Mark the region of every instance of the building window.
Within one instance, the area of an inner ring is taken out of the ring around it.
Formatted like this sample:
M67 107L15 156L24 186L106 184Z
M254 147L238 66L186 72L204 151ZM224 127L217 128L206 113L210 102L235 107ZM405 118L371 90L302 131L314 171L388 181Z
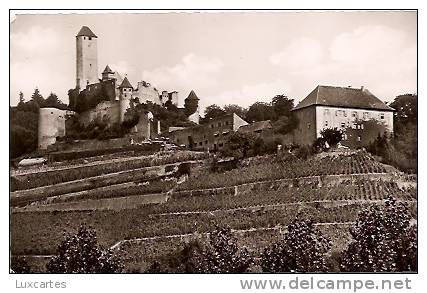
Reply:
M82 38L85 40L86 40L86 37Z
M201 142L203 141L199 142L199 146L202 146L203 142Z
M360 126L360 129L364 129L364 125L362 123Z
M310 123L307 123L307 128L310 129L310 125L311 127Z
M206 140L205 143L206 146L208 144L208 140Z
M127 94L124 94L124 97L127 97Z
M87 39L92 40L92 38L90 37Z
M342 138L344 139L342 140L347 140L348 139L347 134L344 133Z
M226 120L225 125L229 125L229 121L227 121Z
M214 128L214 126L215 125L211 124L211 128Z
M219 143L219 147L223 147L223 143Z
M365 119L369 118L369 112L364 112L363 115L364 120Z
M329 115L330 113L329 109L324 109L324 115Z
M343 121L341 124L341 128L344 128L345 127L345 123Z
M384 113L381 113L380 115L380 119L384 119L385 117Z
M335 112L335 116L339 116L339 114L340 110L336 110Z
M358 136L357 139L358 142L362 141L361 140L361 136Z
M325 127L328 127L328 121L325 121Z
M343 113L344 117L347 117L347 112L343 110Z
M353 111L352 113L352 117L355 118L359 117L358 116L356 111Z
M218 127L221 127L221 122L219 122L218 125Z

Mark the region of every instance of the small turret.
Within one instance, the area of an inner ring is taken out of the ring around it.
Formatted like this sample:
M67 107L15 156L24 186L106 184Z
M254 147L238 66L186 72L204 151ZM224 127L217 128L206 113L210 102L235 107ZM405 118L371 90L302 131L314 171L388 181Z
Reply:
M120 97L119 95L120 105L120 120L121 124L124 121L126 110L130 108L130 104L132 99L133 88L126 76L123 80L123 81L119 87Z
M103 72L102 73L102 80L104 81L114 79L115 77L114 73L108 65L107 65Z
M184 109L185 113L188 118L188 120L193 122L197 124L199 124L199 118L200 120L199 111L199 99L193 90L192 90L188 96L185 100Z

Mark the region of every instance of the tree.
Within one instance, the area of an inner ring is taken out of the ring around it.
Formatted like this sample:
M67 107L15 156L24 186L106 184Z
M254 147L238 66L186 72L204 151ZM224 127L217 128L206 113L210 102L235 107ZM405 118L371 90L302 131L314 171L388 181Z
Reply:
M99 247L98 245L95 231L83 224L78 229L77 234L66 234L63 241L59 245L57 248L56 255L51 258L47 265L47 271L51 273L118 273L122 271L123 266L110 249L105 250Z
M43 106L45 101L43 97L40 93L38 88L37 87L34 91L34 92L31 97L31 101L34 101L39 107Z
M250 151L254 148L254 145L257 137L252 133L240 132L238 131L231 134L225 143L224 153L228 155L233 156L238 159L244 158L248 156Z
M324 272L328 270L327 263L327 259L326 255L331 246L331 241L326 237L314 226L312 222L295 219L288 227L287 232L282 240L265 249L261 257L261 266L263 271L275 273L280 272Z
M408 123L412 123L417 124L418 108L418 96L415 94L403 94L405 95L400 95L396 97L394 101L389 105L397 111L394 114L394 119L396 131L401 131L400 127Z
M324 128L320 133L322 138L332 147L336 146L342 139L342 131L337 129L338 128Z
M291 111L294 107L294 100L290 99L286 96L282 94L283 95L276 95L272 100L272 105L274 112L274 116L275 114L274 120L276 120L284 116L289 117L293 116Z
M230 228L222 228L216 227L215 231L211 232L207 241L203 240L198 236L185 245L184 247L153 262L146 272L151 273L243 273L248 271L254 262L246 249L240 249L237 242L237 238L233 234Z
M17 105L18 110L19 109L24 105L25 105L24 93L23 95L22 91L20 91L19 94L19 101Z
M34 151L37 147L37 132L15 124L16 125L12 124L10 132L10 157L15 158L27 153Z
M228 104L223 107L223 111L224 109L225 113L230 114L234 113L240 117L245 120L246 119L246 115L248 111L247 109L240 106L236 104Z
M191 239L184 247L166 255L154 261L145 272L148 273L194 273L199 272L200 262L202 258L203 242L199 239Z
M18 257L13 257L11 260L11 268L14 273L25 274L31 273L31 269L27 262L25 257L17 256Z
M354 122L352 127L346 127L344 131L347 137L344 145L355 148L358 147L367 147L379 136L387 136L387 130L386 125L382 122L376 119L365 120L357 119Z
M240 273L247 272L253 263L253 260L246 249L239 249L237 242L237 238L233 235L231 230L229 227L220 229L218 226L215 231L211 232L209 238L209 243L205 245L197 261L194 262L196 271L200 273Z
M226 113L221 107L215 104L214 104L205 108L204 115L204 120L206 121L210 121L208 120L213 119L224 116Z
M273 123L273 128L275 133L284 135L289 133L293 131L298 125L298 120L296 116L291 113L290 116L282 116L277 120Z
M50 107L64 110L68 108L62 101L60 101L55 93L51 92L47 99L44 102L43 106L46 107Z
M256 102L250 106L247 113L246 118L248 122L252 122L268 120L273 120L275 115L273 107L268 103L262 102Z
M340 266L343 271L354 272L394 272L417 271L417 227L410 224L411 217L406 206L402 203L397 203L394 198L390 197L385 202L384 208L376 205L360 212L354 228L350 231L353 240L344 253Z

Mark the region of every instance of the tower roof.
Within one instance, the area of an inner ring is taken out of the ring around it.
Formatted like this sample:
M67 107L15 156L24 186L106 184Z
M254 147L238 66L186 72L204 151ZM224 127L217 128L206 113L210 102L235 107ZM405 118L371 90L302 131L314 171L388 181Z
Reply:
M102 73L107 73L114 74L114 73L108 65L107 65Z
M82 26L82 27L77 35L77 37L82 36L93 37L97 38L97 36L91 31L89 27L85 26Z
M200 100L195 93L194 90L191 90L191 91L187 98L189 100Z
M123 80L123 81L119 87L120 88L133 88L128 79L127 78L126 76Z

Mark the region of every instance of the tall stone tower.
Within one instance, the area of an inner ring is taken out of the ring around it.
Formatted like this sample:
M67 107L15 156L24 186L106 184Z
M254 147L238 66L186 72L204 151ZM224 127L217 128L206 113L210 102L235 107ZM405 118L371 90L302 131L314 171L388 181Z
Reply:
M96 83L98 82L98 71L97 48L97 37L87 26L83 26L80 30L76 37L76 88L80 88L78 89L81 90L85 89L86 85Z

